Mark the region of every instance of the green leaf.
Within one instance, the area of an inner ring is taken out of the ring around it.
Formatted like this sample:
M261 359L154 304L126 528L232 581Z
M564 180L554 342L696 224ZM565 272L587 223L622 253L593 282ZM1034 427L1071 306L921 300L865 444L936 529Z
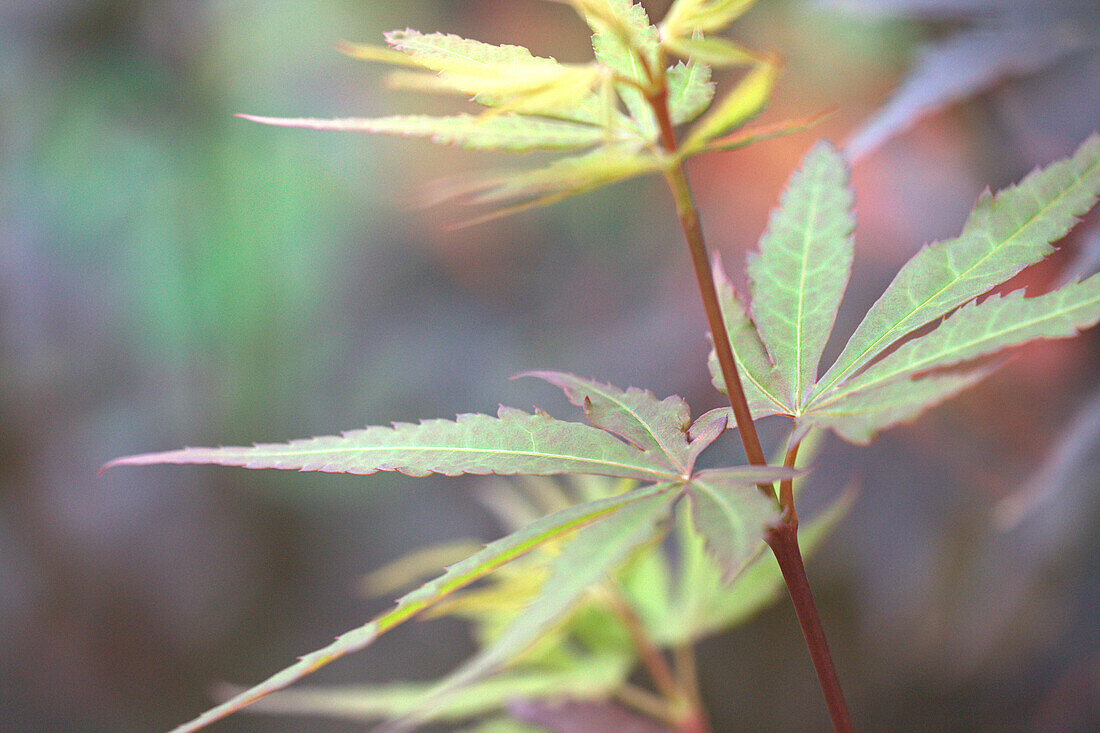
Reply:
M836 392L841 396L873 388L885 382L978 358L1035 339L1069 338L1100 321L1100 276L1094 276L1082 283L1071 283L1042 296L1025 298L1022 289L1004 296L992 297L979 304L975 302L965 305L930 333L906 343L854 379L846 381ZM821 401L824 406L834 398Z
M1061 238L1092 205L1100 190L1100 135L1094 134L1080 146L1073 156L1030 174L1018 185L1003 190L995 196L983 195L958 238L925 247L907 262L863 320L836 361L821 380L813 396L823 394L876 357L902 336L940 317L1015 275L1023 268L1048 256L1053 250L1049 243Z
M395 608L378 616L370 622L339 637L330 645L301 657L298 662L204 713L196 719L174 729L173 733L185 733L199 729L249 705L263 697L287 686L338 658L363 649L385 632L430 607L442 599L490 573L499 567L546 543L598 520L602 520L636 504L643 506L652 515L655 505L667 503L669 499L663 494L670 487L657 485L643 488L617 496L569 508L535 521L519 531L487 545L483 550L449 567L443 575L399 599Z
M515 199L526 199L519 203L495 210L486 215L474 218L463 224L468 225L513 214L528 209L552 204L569 197L630 178L660 170L661 163L655 156L642 154L630 149L614 146L601 148L583 155L559 159L543 167L528 171L514 171L492 175L474 176L473 180L449 187L439 187L437 200L465 197L472 204L489 204Z
M599 62L633 83L616 84L616 89L631 117L638 126L641 134L648 141L656 138L658 129L656 120L645 96L638 87L647 88L652 86L647 67L650 73L657 74L662 70L655 68L659 49L659 40L657 29L651 25L643 7L628 0L585 0L581 3L588 23L595 31L592 41L595 57Z
M751 279L752 309L757 329L784 385L784 393L792 395L797 413L815 381L819 362L830 333L850 274L853 250L854 217L851 212L853 198L844 161L828 143L820 142L806 155L800 169L792 176L778 208L772 211L767 229L760 242L758 254L749 256L748 271Z
M646 619L646 627L658 644L669 645L691 643L747 620L785 595L782 575L776 562L768 555L764 542L760 541L738 575L727 582L723 580L724 571L706 548L689 512L683 512L677 524L677 536L680 553L676 584L666 612ZM854 502L855 491L849 490L840 494L823 513L808 520L803 520L799 530L799 540L803 556L809 558L849 510Z
M797 473L792 469L781 467L740 467L736 469L705 470L694 476L687 486L695 528L705 539L708 550L715 556L726 580L733 577L756 553L767 526L778 518L779 511L775 500L763 495L756 485L791 478Z
M743 128L732 134L709 141L702 149L703 151L714 152L736 150L757 142L802 131L814 126L831 114L831 112L824 112L811 117L783 120L779 122Z
M775 81L777 70L773 63L762 62L753 67L724 98L712 107L710 111L694 125L682 147L684 154L689 155L700 151L712 140L743 124L761 111L768 99Z
M269 468L361 474L369 474L379 471L398 471L412 476L473 474L531 474L588 473L651 481L677 480L679 476L646 453L624 443L604 431L581 424L557 420L544 413L531 414L501 406L497 417L479 414L459 415L457 421L434 419L415 424L397 423L392 427L373 426L332 436L300 440L282 444L259 444L252 447L192 448L116 459L105 466L169 464L214 464L252 468Z
M405 85L427 89L455 91L474 96L477 103L510 111L557 117L601 125L603 118L599 97L592 92L603 72L595 65L562 64L553 59L533 56L526 48L510 45L497 46L442 33L424 34L411 29L384 34L392 48L405 52L420 67L436 72L439 76L421 77L397 76L395 80Z
M668 99L670 118L674 125L692 121L708 107L715 93L715 86L711 79L711 69L703 63L692 62L687 64L679 63L667 69Z
M724 38L697 36L691 37L680 37L667 40L662 45L672 53L679 57L715 67L738 66L747 66L761 61L760 55Z
M917 380L903 378L860 391L846 394L836 400L820 406L811 406L800 420L801 424L832 430L844 439L856 444L866 444L883 429L912 420L928 409L982 380L995 369L996 365L958 374L931 375Z
M362 132L427 138L433 143L454 145L471 149L525 152L537 149L576 149L590 147L606 142L606 132L600 128L555 120L542 119L506 113L497 115L459 115L444 117L417 115L401 115L379 118L320 119L310 118L278 118L241 114L237 117L268 125L328 131Z
M661 24L664 37L681 37L688 36L697 31L709 32L723 29L739 17L753 5L756 0L676 0L670 8Z
M620 436L639 449L651 453L671 471L678 471L683 477L690 474L692 449L688 440L688 430L691 425L690 409L681 397L674 396L659 400L650 392L634 388L623 391L613 386L577 377L571 374L551 371L531 371L516 376L542 379L563 389L570 402L584 409L586 417L592 425Z
M585 592L623 562L635 548L652 538L657 526L666 516L674 494L653 493L647 497L628 504L606 518L583 529L564 546L552 566L550 576L525 613L521 614L498 638L447 679L423 701L418 713L397 722L399 728L419 721L422 715L472 682L504 666L565 616Z
M458 722L503 709L513 700L598 699L608 694L624 680L634 662L632 655L578 654L569 668L522 667L514 670L504 670L489 678L471 683L463 689L463 693L441 701L424 716L423 722ZM416 712L424 699L434 688L434 682L380 684L282 690L256 702L248 711L289 715L317 715L364 722L398 718ZM238 689L226 688L227 693L239 694Z
M795 414L794 401L789 385L778 374L773 365L756 329L720 262L716 258L712 267L723 317L747 401L754 419L776 414ZM726 394L726 389L714 349L712 347L708 361L713 383L719 391Z

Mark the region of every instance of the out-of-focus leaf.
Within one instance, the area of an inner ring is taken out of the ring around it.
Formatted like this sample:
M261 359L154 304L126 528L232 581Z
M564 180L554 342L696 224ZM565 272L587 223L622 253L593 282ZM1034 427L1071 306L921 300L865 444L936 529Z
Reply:
M673 54L684 59L715 67L748 66L761 61L760 55L738 44L723 38L697 36L693 37L679 37L664 42L664 47Z
M578 701L572 700L542 701L520 700L510 706L511 713L524 721L542 726L541 730L554 731L558 733L581 733L585 731L616 731L620 733L674 733L672 728L614 702L608 701Z
M826 143L819 143L805 156L801 168L792 176L777 208L773 210L757 253L748 258L748 271L751 279L752 309L757 330L776 368L775 375L784 384L784 392L793 396L795 411L801 411L804 399L815 382L819 362L830 333L850 274L853 251L852 233L855 223L851 209L853 197L844 160Z
M412 476L473 474L528 474L589 473L652 481L678 480L679 474L668 470L650 455L624 443L604 431L581 424L557 420L544 413L533 414L501 406L497 417L478 414L460 415L456 421L433 419L416 424L398 423L391 427L373 426L333 436L299 440L281 444L260 444L250 447L192 448L120 458L108 463L103 469L124 465L201 464L365 474L381 471L398 471Z
M715 84L710 80L711 72L709 67L702 63L692 62L687 64L679 63L667 69L668 91L668 101L670 118L674 125L692 121L708 107L715 93Z
M663 36L673 38L690 37L695 31L711 32L723 29L739 17L753 5L756 0L676 0L669 9L661 24Z
M443 700L424 717L424 722L458 722L503 709L513 700L598 699L622 682L633 662L632 658L606 654L585 654L576 658L573 666L563 669L538 668L505 670L489 678L471 683L458 695ZM312 715L360 721L375 721L401 717L413 713L434 685L430 683L403 683L372 686L363 685L283 690L258 701L249 708L249 712L295 715ZM225 687L225 697L240 693L238 688Z
M754 324L750 319L744 304L738 296L720 262L716 258L712 267L721 309L745 394L754 419L775 414L795 414L794 399L789 386L778 376ZM708 361L713 383L719 391L726 393L726 389L714 349L712 347Z
M565 545L551 567L551 573L539 594L500 636L444 681L424 699L417 711L397 723L397 728L402 729L416 722L441 701L463 690L465 686L502 667L533 643L552 626L560 621L586 591L627 558L634 549L651 538L657 525L667 515L672 495L654 492L651 487L649 496L630 503L601 520L583 529Z
M450 543L433 545L416 550L364 576L357 584L358 589L366 596L378 596L391 593L425 578L435 576L444 567L476 553L484 546L472 540L458 540Z
M688 483L687 487L695 528L705 539L708 550L713 554L727 581L738 573L756 553L767 526L778 518L779 512L776 502L759 491L757 485L794 477L793 469L778 467L745 467L737 469L706 470L701 472Z
M441 576L399 599L394 609L378 616L367 624L344 634L330 645L301 657L298 662L277 673L261 683L236 694L193 720L174 729L173 733L184 733L197 730L289 685L338 658L365 648L383 633L423 611L447 596L481 578L503 565L546 543L594 522L599 523L636 503L640 504L650 517L669 500L664 492L669 487L657 485L643 488L618 496L569 508L534 522L515 533L489 544L481 551L453 565ZM583 530L576 536L602 539L603 533L587 534ZM637 511L626 516L637 521Z
M1022 289L1004 296L992 297L979 304L972 302L959 309L930 333L906 343L840 388L838 394L845 395L866 390L895 379L908 377L927 370L953 365L1036 339L1068 338L1100 321L1100 276L1095 276L1084 282L1069 284L1042 296L1025 298Z
M984 379L999 365L956 374L932 375L916 380L904 378L861 391L849 394L833 402L828 401L812 406L800 420L802 424L832 430L844 439L857 444L867 444L880 430L912 420L928 409Z
M769 98L777 73L777 67L769 62L762 62L753 67L728 94L713 106L692 128L682 147L684 154L692 154L701 151L707 143L741 125L759 113Z
M923 49L913 69L887 103L848 140L844 151L853 162L913 125L927 115L968 97L987 91L1005 78L1033 74L1081 50L1097 45L1095 25L1100 16L1088 3L1069 1L1052 3L1045 0L1016 0L1009 2L962 0L946 3L925 1L912 3L876 3L876 9L896 13L930 13L967 20L967 28ZM868 3L845 2L850 9L868 9Z
M606 131L600 128L563 121L536 118L516 114L506 113L498 115L458 115L443 117L420 115L402 115L379 118L318 119L314 118L280 118L241 114L237 116L247 120L269 125L327 131L363 132L426 138L436 144L448 144L477 150L504 150L510 152L525 152L537 149L580 149L600 144L606 140Z
M549 371L531 371L516 376L542 379L563 389L570 402L583 408L588 419L595 426L618 435L640 449L655 454L655 458L663 460L670 470L677 470L686 476L692 471L689 459L691 451L687 433L691 423L689 406L680 397L674 396L659 400L650 392L634 388L623 391L613 386L577 377L571 374Z
M1049 243L1061 238L1094 203L1100 191L1100 134L1089 137L1071 157L1032 173L1017 185L1000 191L996 196L983 195L958 238L925 247L906 263L857 328L844 350L816 387L813 401L859 369L904 335L928 323L1012 277L1023 268L1048 256L1053 250Z
M744 128L732 134L710 141L704 146L704 150L713 152L734 150L742 148L757 142L805 130L817 124L832 113L824 112L812 117L789 119L778 122Z

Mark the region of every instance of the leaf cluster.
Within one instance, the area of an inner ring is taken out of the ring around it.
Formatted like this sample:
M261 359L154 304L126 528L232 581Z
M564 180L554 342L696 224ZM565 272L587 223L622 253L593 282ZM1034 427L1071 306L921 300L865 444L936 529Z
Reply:
M860 323L833 364L819 375L819 365L850 275L853 252L851 194L843 159L823 142L810 151L793 177L758 246L748 261L749 299L737 293L719 264L715 264L724 317L754 417L782 414L795 419L797 436L812 428L826 428L855 443L866 443L881 429L910 419L986 376L993 367L988 358L1034 339L1068 338L1100 321L1100 276L1069 283L1051 292L1028 298L1022 290L990 294L1025 268L1054 253L1051 243L1061 239L1100 195L1100 136L1093 135L1069 158L1032 173L1015 186L981 196L958 237L925 246L906 263ZM713 350L709 362L716 387L725 389Z
M765 107L778 71L777 61L716 35L750 8L754 0L676 0L660 24L652 25L643 7L628 0L568 0L592 31L593 61L582 64L562 63L515 45L494 45L442 33L423 33L408 28L384 34L388 47L346 43L340 49L352 57L402 67L390 76L391 84L421 92L455 94L469 99L485 111L444 116L400 115L377 118L316 119L240 116L260 123L323 130L354 131L425 138L433 142L475 149L519 153L542 149L570 153L543 166L527 170L485 175L439 189L439 198L457 198L497 208L489 218L547 204L612 183L678 166L684 158L708 151L736 149L765 138L805 128L817 119L791 120L751 129L740 129ZM740 80L716 102L712 68L745 68ZM671 134L673 126L690 124L679 144Z

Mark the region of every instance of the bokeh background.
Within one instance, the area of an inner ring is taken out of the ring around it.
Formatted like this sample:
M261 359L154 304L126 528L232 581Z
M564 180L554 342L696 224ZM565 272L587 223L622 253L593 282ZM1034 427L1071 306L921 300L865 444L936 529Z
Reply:
M162 730L207 708L213 680L256 681L389 604L355 594L356 578L418 546L459 537L492 538L499 530L476 498L479 480L343 476L190 468L95 471L112 456L181 446L276 441L384 422L537 404L562 417L575 414L552 390L506 377L539 366L686 396L699 413L721 403L706 375L703 319L670 203L658 181L631 182L547 209L468 229L447 230L468 211L420 206L426 181L508 161L406 141L266 128L233 118L235 112L296 116L369 116L424 108L421 101L386 87L378 70L334 51L337 40L373 41L390 28L444 30L571 60L586 58L587 34L568 8L535 0L361 2L350 0L12 0L0 3L0 731ZM988 382L865 449L830 443L808 508L855 480L861 498L809 567L842 676L862 730L1088 731L1100 727L1100 534L1097 530L1100 332L1027 348ZM785 57L785 73L765 121L838 109L815 131L694 162L690 170L711 242L734 271L757 238L786 177L818 135L842 142L862 127L914 70L924 69L924 103L895 114L896 136L862 155L854 169L859 224L855 272L836 329L845 338L897 269L922 243L956 234L977 194L1070 152L1100 121L1100 70L1093 3L968 0L763 0L733 31L737 39ZM826 730L825 712L790 607L783 603L703 646L704 692L719 731ZM460 626L433 622L403 627L368 651L319 672L314 681L414 679L442 674L471 651ZM1038 289L1096 266L1100 227L1094 214L1062 243L1060 254L1017 281ZM353 730L348 723L237 715L218 731ZM782 425L764 424L765 440L778 440ZM1027 11L1005 21L1002 4ZM669 4L645 2L656 18Z

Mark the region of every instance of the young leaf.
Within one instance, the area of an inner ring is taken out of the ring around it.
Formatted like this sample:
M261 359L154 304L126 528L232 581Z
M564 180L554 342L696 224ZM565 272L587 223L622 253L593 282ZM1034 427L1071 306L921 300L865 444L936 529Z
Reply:
M247 120L269 125L327 131L363 132L428 138L433 143L454 145L471 149L525 152L537 149L576 149L592 147L606 141L606 131L600 128L563 121L509 114L472 116L466 114L444 117L417 115L401 115L379 118L318 119L312 118L276 118L242 114L236 115Z
M606 499L572 507L538 520L515 533L489 544L481 551L449 567L443 575L399 599L395 608L378 616L370 622L339 637L330 645L301 657L299 661L255 686L237 694L191 721L174 729L173 733L185 733L197 730L238 710L273 692L282 689L336 659L365 648L383 633L423 611L442 599L539 546L598 520L603 520L639 502L652 513L655 499L664 504L669 500L663 493L669 486L647 487Z
M777 71L776 66L769 62L761 62L752 68L725 97L694 125L682 147L684 154L689 155L701 151L707 143L744 123L760 112L769 97L774 84Z
M543 633L562 618L589 588L626 559L633 550L652 537L657 525L665 518L674 495L669 493L652 493L647 497L630 503L601 521L583 529L565 545L553 564L550 576L525 613L519 615L503 634L447 679L425 699L418 712L406 719L397 721L397 730L419 721L424 712L456 693L470 683L498 669L523 651Z
M832 113L826 112L807 118L798 118L744 128L726 136L708 141L701 150L711 152L737 150L757 142L805 130L817 124Z
M843 439L853 443L866 444L882 429L912 420L928 409L984 379L999 365L995 365L957 374L932 375L916 380L904 378L884 383L872 388L847 394L837 400L811 406L800 420L801 424L832 430Z
M586 417L592 425L620 436L639 449L650 452L658 459L663 460L669 470L678 471L683 475L689 475L692 467L689 462L691 450L688 440L687 431L691 424L689 407L680 397L674 396L659 400L648 391L631 388L624 392L613 386L577 377L571 374L549 371L531 371L516 376L540 378L563 389L570 402L584 409Z
M1012 277L1023 268L1048 256L1053 250L1049 243L1061 238L1084 212L1089 210L1100 191L1100 135L1094 134L1080 146L1073 156L1028 175L1020 184L981 198L959 238L927 246L909 260L863 320L836 361L813 391L816 398L876 357L903 335L928 323Z
M182 464L214 464L252 468L269 468L361 474L369 474L379 471L398 471L411 476L473 474L531 474L588 473L651 481L677 480L679 476L650 455L624 443L604 431L581 424L557 420L544 413L531 414L501 406L497 417L479 414L459 415L457 421L434 419L415 424L397 423L392 427L372 426L334 436L298 440L283 444L260 444L250 447L194 448L126 457L109 462L103 469L125 465Z
M656 139L658 127L652 111L641 89L653 86L649 75L661 72L654 67L658 56L659 42L657 30L651 25L643 7L628 0L584 0L580 4L585 6L586 19L595 31L592 41L596 60L629 81L616 85L617 92L646 140Z
M852 233L855 221L851 211L853 198L844 161L827 143L821 142L805 156L801 167L792 177L777 209L772 211L758 254L750 255L748 270L751 280L753 320L787 393L793 396L796 412L801 410L803 400L816 379L818 365L849 278L853 253Z
M760 55L750 51L742 46L724 38L695 36L675 38L665 41L663 45L669 51L679 57L715 67L738 66L747 66L761 61Z
M705 538L708 549L713 554L727 581L734 576L757 551L767 525L778 518L779 510L775 501L763 495L756 487L761 483L768 483L794 477L796 471L782 467L742 467L735 469L705 470L696 475L686 486L696 530Z
M711 70L707 65L693 61L687 64L679 63L667 69L669 114L673 124L680 124L692 121L708 107L715 93L715 84L710 80Z
M793 396L789 384L780 377L770 359L757 331L720 262L716 258L712 267L722 313L747 400L754 419L775 414L796 414ZM716 355L712 347L708 361L713 383L720 392L727 393Z
M453 696L432 709L423 722L444 722L455 723L504 709L513 700L600 699L619 685L629 672L634 659L628 656L603 653L578 655L570 667L562 669L536 667L505 670L491 677L468 685L461 696ZM431 691L434 683L415 682L380 685L362 685L282 690L256 702L247 711L291 715L316 715L365 722L397 718L413 713ZM226 688L227 694L239 694L237 688Z
M962 307L930 333L906 343L863 373L841 386L838 393L844 395L872 388L887 381L978 358L1035 339L1069 338L1100 321L1100 276L1095 276L1082 283L1072 283L1042 296L1025 298L1023 290L1019 290L1002 297L992 297L979 304L971 303Z
M676 0L670 8L661 24L662 32L665 37L686 37L697 31L710 32L723 29L739 17L751 7L756 0Z

